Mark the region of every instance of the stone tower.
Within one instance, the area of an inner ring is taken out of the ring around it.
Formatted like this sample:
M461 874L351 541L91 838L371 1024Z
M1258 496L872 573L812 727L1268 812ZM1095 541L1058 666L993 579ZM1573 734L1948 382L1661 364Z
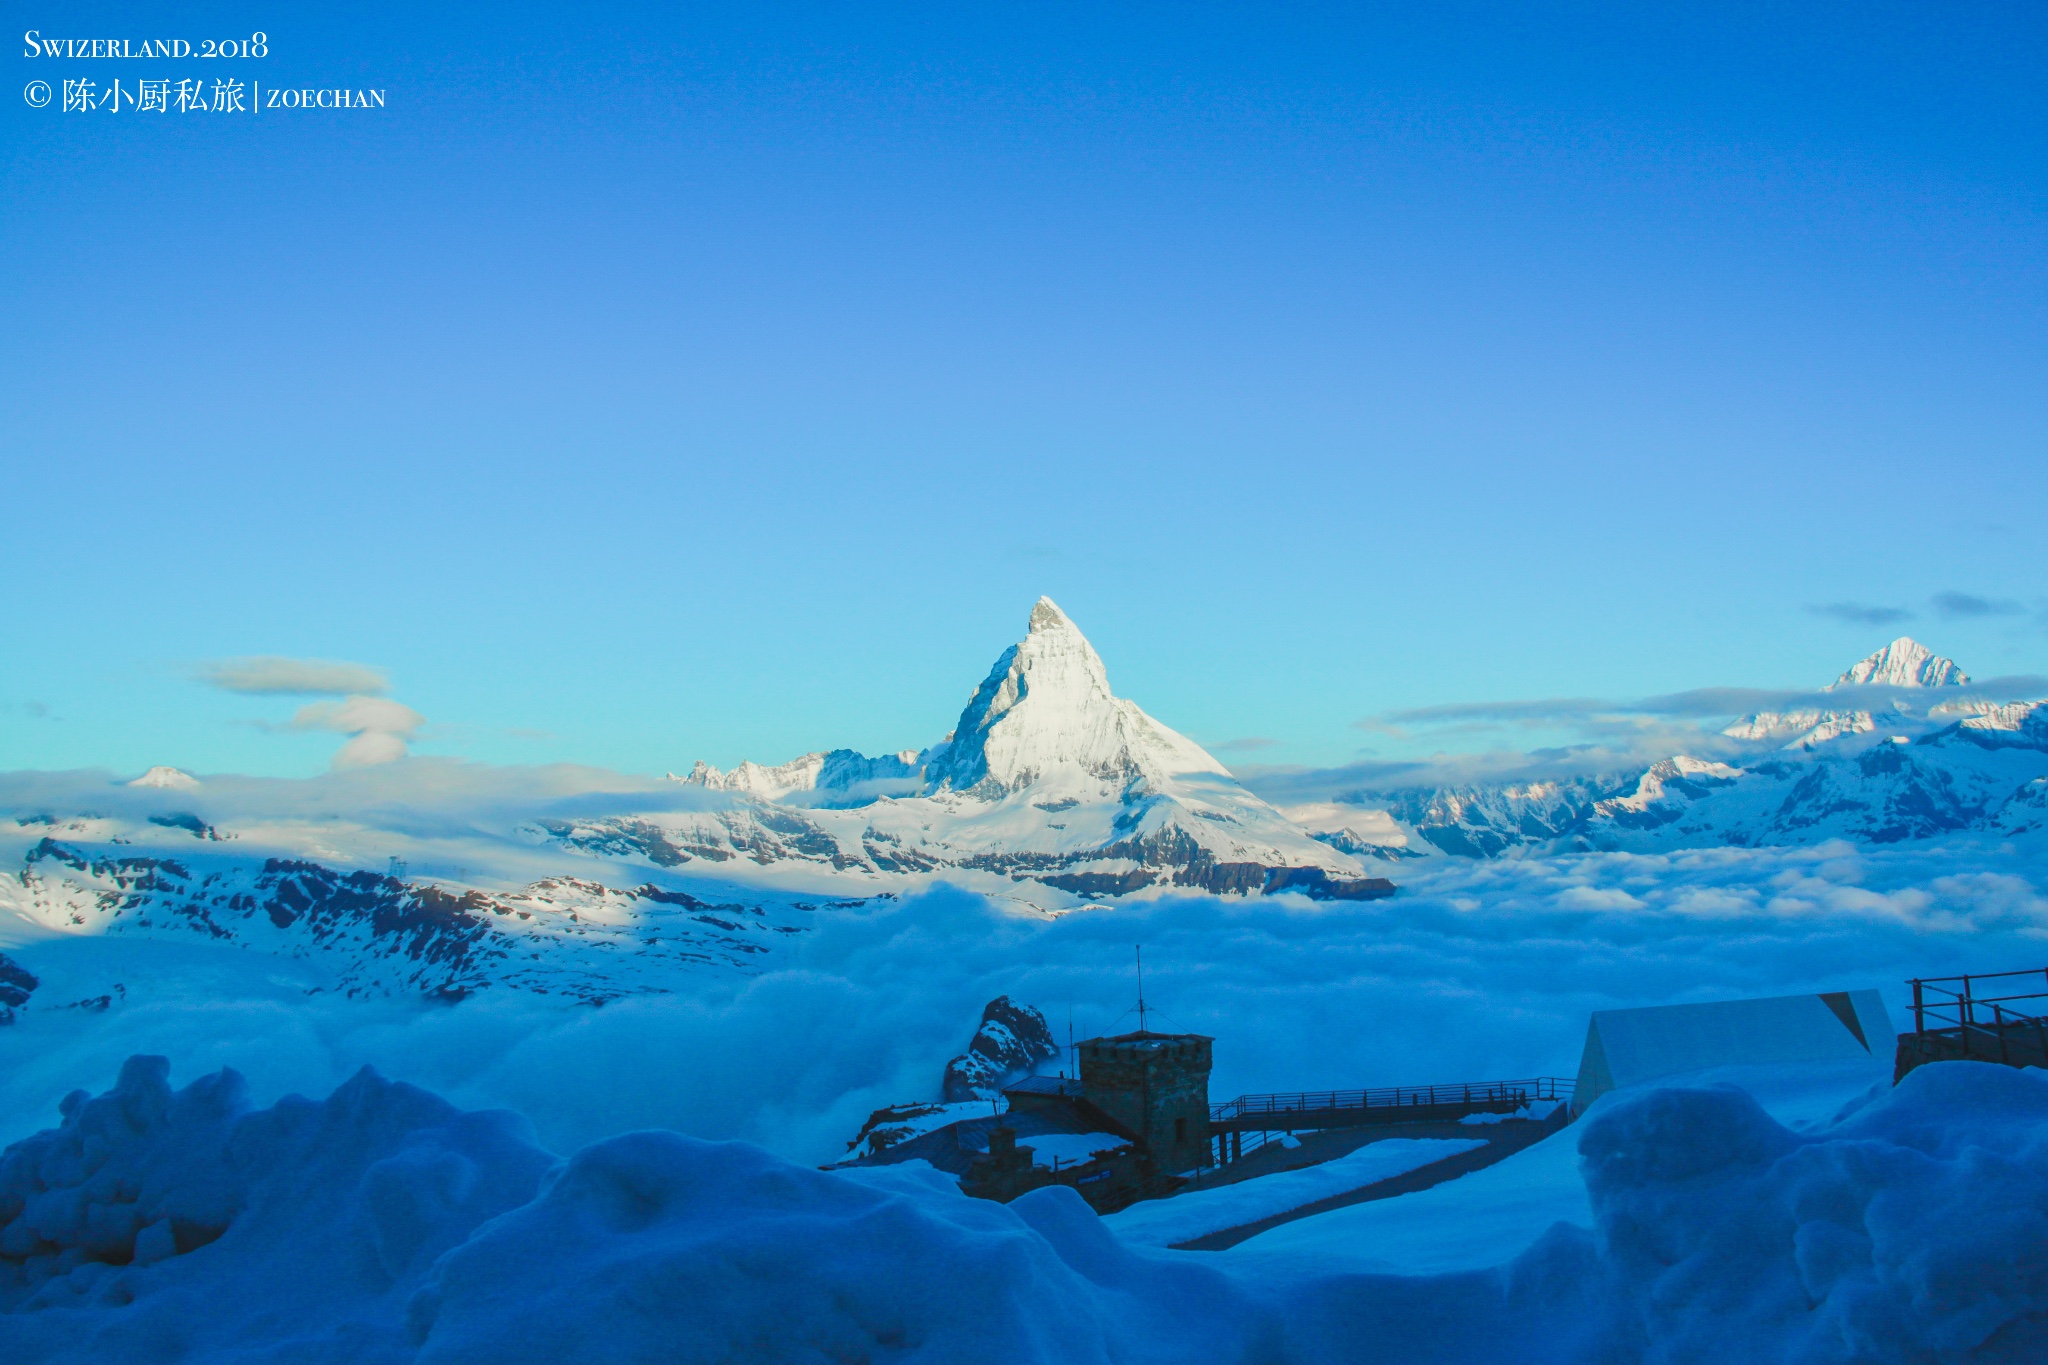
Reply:
M1162 1034L1144 1031L1083 1041L1078 1047L1082 1098L1141 1138L1158 1174L1175 1174L1210 1164L1208 1080L1212 1064L1212 1037L1190 1034Z

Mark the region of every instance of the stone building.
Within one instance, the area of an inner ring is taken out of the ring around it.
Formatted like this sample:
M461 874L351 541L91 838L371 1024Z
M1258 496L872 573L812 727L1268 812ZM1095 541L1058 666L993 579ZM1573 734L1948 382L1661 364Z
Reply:
M1078 1045L1080 1078L1028 1076L1002 1089L1008 1112L961 1119L905 1139L849 1164L866 1165L923 1160L958 1177L968 1194L1005 1201L1044 1184L1068 1184L1100 1212L1112 1212L1138 1199L1171 1192L1185 1174L1210 1163L1208 1086L1212 1038L1141 1032L1085 1041Z
M1082 1042L1078 1048L1081 1097L1138 1139L1159 1177L1193 1171L1210 1163L1208 1081L1212 1066L1212 1037L1192 1034L1164 1034L1143 1031Z

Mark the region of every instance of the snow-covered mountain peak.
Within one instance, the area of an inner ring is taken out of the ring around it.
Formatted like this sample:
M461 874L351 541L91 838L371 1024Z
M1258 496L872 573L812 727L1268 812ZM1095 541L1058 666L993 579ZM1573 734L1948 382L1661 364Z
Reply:
M140 777L129 782L127 786L142 788L161 788L183 790L192 790L201 786L197 779L177 768L165 764L152 767Z
M869 757L847 748L811 753L772 768L745 762L724 773L704 762L671 781L734 798L603 818L536 821L534 835L596 856L644 858L656 867L753 865L806 877L829 870L873 884L906 884L933 874L986 879L1007 899L1112 897L1172 887L1226 894L1300 893L1314 899L1360 899L1392 894L1391 882L1365 876L1349 851L1310 835L1244 787L1207 751L1112 693L1103 661L1076 625L1047 597L1033 604L1024 638L1005 649L967 703L952 734L928 749Z
M805 754L787 763L771 767L744 760L728 772L723 772L701 760L696 761L691 772L682 777L667 773L668 780L717 790L734 792L769 800L779 799L793 792L813 789L827 756L824 751Z
M1841 710L1812 706L1780 712L1767 710L1744 717L1721 733L1741 740L1778 742L1786 750L1808 750L1851 735L1866 734L1913 714L1915 708L1895 698L1888 710L1847 709ZM1860 661L1821 690L1827 693L1858 686L1885 686L1905 688L1941 688L1966 685L1971 680L1951 659L1939 656L1913 639L1902 636Z
M1041 596L1034 605L1029 621L1028 633L1035 634L1044 630L1070 630L1080 634L1071 621L1049 597Z
M1150 718L1136 704L1113 696L1102 660L1080 630L1049 598L1041 597L1032 609L1026 637L999 658L962 713L949 746L934 759L926 774L932 785L993 796L1061 778L1059 785L1124 787L1140 776L1163 778L1186 773L1223 773L1227 770L1200 747Z
M1902 636L1857 663L1823 690L1830 691L1857 685L1877 685L1901 687L1938 687L1967 685L1971 679L1952 660L1938 655L1909 637Z

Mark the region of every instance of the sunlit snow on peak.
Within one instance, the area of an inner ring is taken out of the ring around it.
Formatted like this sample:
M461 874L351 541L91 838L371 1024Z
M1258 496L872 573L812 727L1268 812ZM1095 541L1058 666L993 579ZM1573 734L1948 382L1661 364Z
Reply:
M1857 663L1823 690L1830 691L1850 686L1867 685L1907 687L1938 687L1967 685L1971 680L1951 659L1933 654L1931 650L1909 637L1902 636Z
M140 777L128 783L129 787L150 788L161 788L187 790L195 789L200 785L197 779L177 768L165 764L152 767Z

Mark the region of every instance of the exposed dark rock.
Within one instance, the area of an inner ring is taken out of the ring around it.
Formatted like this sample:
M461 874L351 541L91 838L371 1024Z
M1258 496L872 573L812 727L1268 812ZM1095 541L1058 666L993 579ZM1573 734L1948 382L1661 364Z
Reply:
M1043 884L1082 895L1115 896L1128 894L1153 884L1154 875L1150 870L1138 869L1118 873L1090 872L1048 875L1037 878Z
M1335 877L1318 868L1266 868L1267 878L1262 890L1267 894L1288 890L1298 891L1318 900L1363 900L1385 898L1395 894L1396 885L1386 878L1351 878Z
M949 1103L996 1096L1003 1083L1029 1072L1033 1065L1057 1055L1058 1049L1046 1020L1039 1011L1001 996L986 1005L978 1028L965 1053L949 1062L944 1073L942 1098Z
M851 1156L873 1155L923 1130L916 1120L941 1112L944 1108L943 1103L920 1102L887 1106L873 1112L847 1147Z
M15 1022L17 1009L25 1005L40 983L34 975L4 954L0 954L0 1026L10 1025Z
M197 838L219 842L220 837L215 829L192 813L175 813L166 815L154 815L149 817L149 823L162 827L185 830Z

